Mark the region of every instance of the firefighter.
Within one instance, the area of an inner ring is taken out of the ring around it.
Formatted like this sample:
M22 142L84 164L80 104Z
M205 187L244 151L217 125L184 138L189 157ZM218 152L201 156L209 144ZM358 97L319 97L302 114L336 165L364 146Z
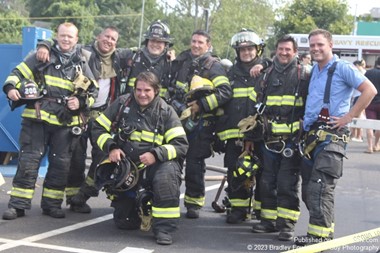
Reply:
M301 127L301 120L304 114L305 102L309 79L309 75L304 67L298 62L297 53L297 44L293 37L285 35L276 42L276 53L271 66L264 71L255 87L255 92L259 114L259 122L252 132L257 136L262 136L261 146L263 169L259 184L261 203L261 221L253 225L252 232L257 233L269 233L279 231L278 239L287 241L292 239L294 235L294 228L300 214L299 192L300 184L300 157L296 151Z
M253 110L256 101L255 97L250 96L254 88L255 82L255 77L251 77L249 71L253 66L262 62L261 58L265 45L263 40L253 31L243 28L231 38L231 45L236 51L236 56L235 63L227 74L230 81L233 93L233 98L224 107L224 115L219 118L217 125L217 135L221 142L225 143L225 147L224 166L228 168L227 177L228 187L226 190L231 206L231 210L227 216L226 222L234 224L242 222L246 218L248 210L250 206L252 194L250 187L247 188L242 185L232 185L233 173L236 167L236 162L243 150L243 133L239 130L238 125L240 120L254 114ZM256 203L257 208L260 203Z
M337 55L333 54L333 36L329 31L322 29L315 29L308 34L310 52L316 64L312 70L312 77L305 112L303 128L307 131L303 154L308 154L302 161L302 198L309 212L309 222L306 236L298 236L294 238L295 245L302 246L323 242L334 238L334 198L336 186L343 173L343 160L346 154L346 150L349 139L349 130L347 125L367 107L378 92L374 84L349 62L340 59ZM354 89L361 93L356 103L350 108L350 100Z
M171 233L176 229L180 214L179 202L181 177L181 166L178 161L184 159L188 146L186 134L176 113L159 95L159 80L154 73L144 71L136 77L133 95L128 94L120 97L95 120L92 130L93 141L104 151L108 153L108 157L111 162L119 163L125 157L131 160L140 169L140 179L137 185L129 191L116 194L112 198L112 205L115 209L114 214L114 220L117 227L123 229L137 229L140 222L136 216L136 209L130 207L135 205L136 193L141 187L148 188L153 193L152 212L153 222L152 227L158 244L168 245L172 243Z
M200 208L204 205L205 199L205 186L204 182L205 170L205 159L211 156L212 150L211 146L214 141L214 133L218 109L230 99L232 94L230 84L223 67L217 58L211 55L211 37L206 31L198 30L192 34L191 41L191 49L185 51L178 55L173 62L173 75L175 87L175 94L172 96L173 100L172 104L177 109L179 116L188 105L191 109L191 117L188 117L184 123L189 142L189 149L186 158L186 171L185 176L186 190L184 199L187 210L186 218L198 218ZM209 80L215 91L203 97L200 97L187 103L186 98L186 94L189 90L191 81L195 75Z
M64 23L59 25L57 33L57 47L52 48L50 55L50 63L38 63L34 52L15 68L6 80L3 89L9 99L16 102L21 98L20 93L27 97L39 90L43 96L37 100L28 102L22 114L22 126L20 136L20 148L17 171L13 181L10 201L8 205L9 209L4 212L3 219L12 220L25 215L25 209L30 209L39 167L43 157L47 152L49 164L43 186L41 206L44 214L57 218L65 218L65 213L61 208L69 170L69 165L73 147L72 142L82 131L85 123L83 111L93 104L97 94L97 84L83 54L84 50L79 50L76 46L78 39L78 29L71 23ZM29 79L37 84L34 88L30 87L30 83L21 87L25 79Z
M143 71L150 71L156 74L159 78L161 86L160 92L160 96L167 100L170 98L169 89L171 64L173 55L168 51L173 45L169 27L166 23L160 20L156 20L149 25L144 35L144 46L136 51L128 63L130 66L130 72L128 75L128 90L132 92L137 75Z

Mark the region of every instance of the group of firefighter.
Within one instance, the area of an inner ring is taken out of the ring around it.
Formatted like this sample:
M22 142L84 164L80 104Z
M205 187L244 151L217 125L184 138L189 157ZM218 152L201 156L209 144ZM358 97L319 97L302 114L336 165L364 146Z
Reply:
M183 51L176 57L168 53L174 43L168 25L158 19L150 24L145 34L145 41L140 49L116 48L119 32L115 27L106 27L91 45L85 46L78 44L78 29L71 23L63 23L58 27L57 38L40 42L36 51L30 55L11 72L3 87L13 110L19 106L24 105L17 173L14 178L8 208L3 215L3 219L12 220L25 215L25 210L30 208L41 159L47 153L49 161L48 170L44 180L41 206L44 214L56 218L65 218L65 213L61 207L64 197L72 212L91 213L87 200L97 195L102 188L112 202L115 225L122 229L152 229L158 244L167 245L172 243L172 232L176 230L180 216L180 193L181 175L184 170L186 218L197 219L205 202L205 160L216 152L224 154L224 165L227 169L226 205L228 209L226 222L232 224L242 223L254 213L259 222L253 224L252 232L267 233L279 232L278 240L293 241L295 225L300 215L300 173L301 161L313 152L302 146L305 135L302 128L311 69L299 62L296 39L286 34L276 42L276 53L272 59L262 59L265 43L253 30L243 28L232 37L230 44L237 52L233 65L227 65L213 54L210 34L200 29L191 34L190 49ZM330 238L332 233L320 233L316 224L314 233L309 227L308 235L324 239ZM91 164L86 175L87 142L91 143ZM342 137L343 145L347 141Z

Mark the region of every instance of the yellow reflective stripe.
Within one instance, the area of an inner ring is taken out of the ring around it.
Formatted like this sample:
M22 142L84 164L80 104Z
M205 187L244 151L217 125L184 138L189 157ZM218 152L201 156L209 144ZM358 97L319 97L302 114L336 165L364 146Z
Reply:
M64 89L70 91L74 91L74 86L72 82L68 80L58 77L47 75L45 75L45 80L47 85L49 86L56 87L62 89Z
M21 85L20 80L17 76L13 75L9 75L11 76L8 76L5 82L5 83L9 83L14 85L16 88L20 88Z
M188 92L188 87L187 83L184 83L177 80L176 82L176 86L181 89L185 91L186 92Z
M191 197L187 195L185 195L184 198L184 202L188 204L191 204L199 206L204 206L205 202L205 197L201 197L197 198Z
M105 133L103 134L102 134L98 137L97 142L98 147L100 147L100 149L104 150L104 146L108 139L113 139L111 135L109 133Z
M172 160L176 158L177 156L176 150L174 146L169 144L165 144L161 146L163 147L167 150L168 160Z
M164 140L165 138L166 143L168 143L175 138L176 138L180 136L184 136L186 135L185 131L182 126L178 126L180 127L174 127L166 131L164 135Z
M320 237L328 237L330 233L332 230L332 228L328 228L320 226L309 224L307 233L313 235Z
M254 205L254 210L261 210L261 201L259 201L255 200Z
M269 106L303 106L303 99L299 97L295 102L296 97L292 95L285 95L283 96L267 96L267 100L266 104Z
M159 218L179 218L180 216L180 207L175 207L161 208L152 206L152 217Z
M231 198L230 201L232 207L249 207L250 198L244 199L235 199Z
M168 89L166 88L161 87L160 90L159 96L163 98L165 98L168 91Z
M40 117L40 119L48 123L53 125L57 125L61 126L65 124L60 123L56 115L50 113L43 110L40 110L41 119ZM22 117L27 118L37 119L37 117L36 110L34 109L25 108L22 114ZM73 126L80 125L81 119L80 121L79 116L72 116L72 121L69 125L68 123L67 126Z
M254 92L254 88L253 87L249 87L247 88L234 88L233 91L233 97L236 98L240 98L249 97L252 92Z
M55 190L47 188L45 188L44 187L42 196L45 197L53 199L58 199L60 200L64 198L64 191L59 190Z
M137 141L139 142L144 141L153 143L153 141L158 145L162 145L164 137L162 135L158 134L155 135L153 132L142 130L144 131L138 132L140 131L134 131L130 136L130 140Z
M225 76L216 76L212 81L212 82L214 86L214 87L218 87L220 85L225 84L229 84L229 81L227 77Z
M277 218L277 210L265 209L261 209L261 217L265 219L276 220Z
M22 74L26 79L30 79L34 80L34 76L32 70L27 66L25 62L20 63L17 67L16 67Z
M136 79L137 78L130 78L128 82L128 86L133 87L134 87L134 83Z
M286 133L290 134L292 130L293 132L293 133L299 130L300 128L300 122L298 121L292 123L293 127L292 126L285 123L282 123L280 124L272 122L272 132L275 133Z
M75 195L79 192L80 188L81 187L66 187L65 189L66 197L71 197Z
M112 123L104 114L102 114L96 118L96 122L100 124L105 130L109 132L111 131L111 127Z
M22 188L12 187L11 193L10 195L14 197L16 197L28 199L32 199L34 194L34 189L26 189Z
M86 184L90 186L94 186L95 184L95 183L94 179L88 176L87 176L85 180Z
M220 140L224 141L229 139L238 138L243 138L244 136L244 134L238 129L230 129L217 133L217 137L218 136Z
M297 211L280 207L277 208L278 213L278 217L284 218L287 219L294 221L296 221L298 220L300 215L300 211Z
M218 104L217 99L215 95L216 94L212 94L208 96L207 95L206 100L210 108L210 110L212 110L218 107Z

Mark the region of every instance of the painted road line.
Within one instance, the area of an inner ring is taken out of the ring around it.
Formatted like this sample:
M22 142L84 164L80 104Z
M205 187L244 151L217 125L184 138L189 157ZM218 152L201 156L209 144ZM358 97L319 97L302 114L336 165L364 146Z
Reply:
M0 245L0 251L3 251L12 248L20 246L29 246L60 250L62 251L84 253L103 253L105 252L87 250L83 249L79 249L68 247L49 245L50 244L34 243L37 241L49 238L58 235L76 230L92 225L109 220L113 218L113 214L109 214L97 218L61 228L43 233L18 240L12 240L0 238L0 242L4 242L6 244ZM125 252L132 253L149 253L154 251L151 250L140 248L127 247L119 253ZM220 184L217 184L206 187L205 192L210 191L219 188ZM184 194L180 194L180 199L184 199Z
M284 251L287 253L312 253L330 249L336 249L338 252L340 248L344 252L350 251L355 252L362 252L364 248L359 247L366 247L366 251L370 252L374 252L379 249L379 243L380 239L376 239L376 243L370 239L377 237L380 237L380 227L378 228L351 235L346 236L328 241L303 247L293 249L289 251ZM354 246L347 246L350 244L356 243L363 242L375 243L370 246L357 246L357 250ZM293 246L296 247L298 246Z

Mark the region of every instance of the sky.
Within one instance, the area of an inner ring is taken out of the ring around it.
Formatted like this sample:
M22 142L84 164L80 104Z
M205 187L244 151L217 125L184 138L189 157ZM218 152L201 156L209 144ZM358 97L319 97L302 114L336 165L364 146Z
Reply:
M371 9L375 7L379 7L380 9L380 0L347 0L348 3L350 8L350 14L355 15L355 9L356 11L356 15L358 16L367 13L369 13Z

